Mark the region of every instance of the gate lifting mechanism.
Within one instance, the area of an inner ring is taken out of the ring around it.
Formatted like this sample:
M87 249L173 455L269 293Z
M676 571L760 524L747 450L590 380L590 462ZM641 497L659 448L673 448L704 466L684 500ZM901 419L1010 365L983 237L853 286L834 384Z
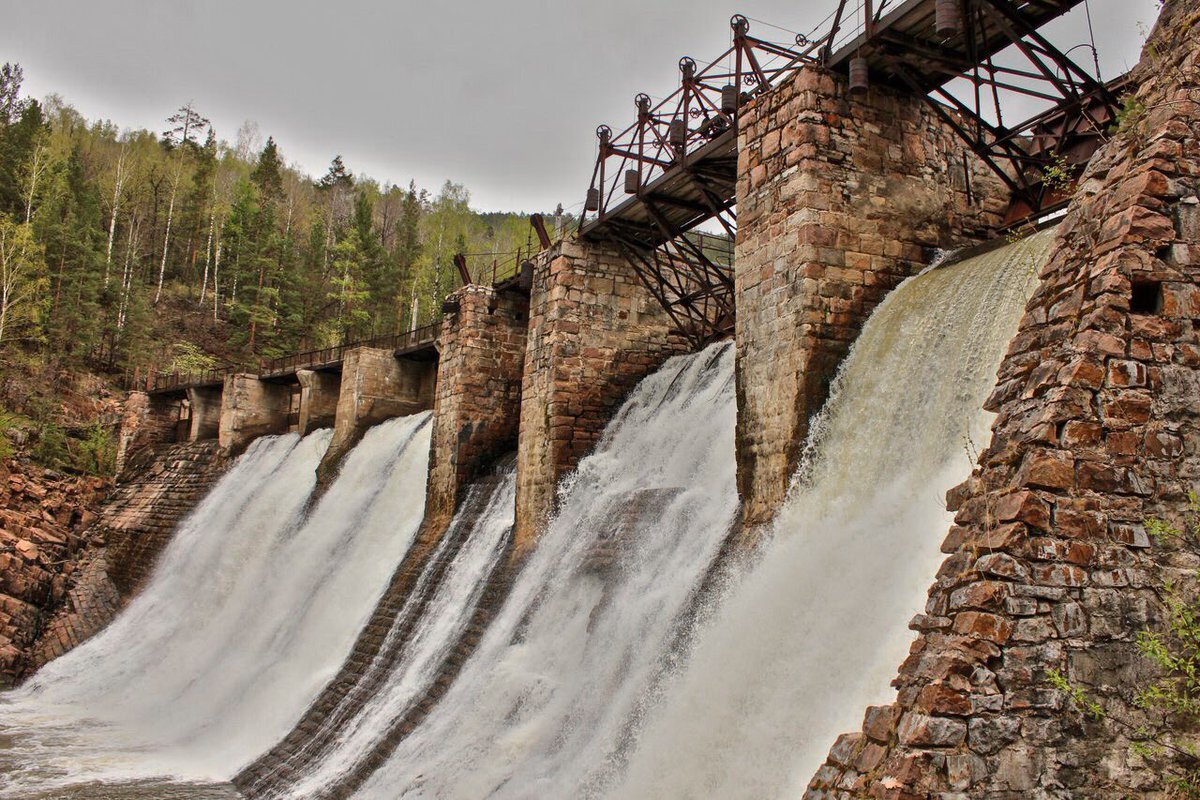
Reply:
M732 45L702 69L692 58L680 58L681 86L657 104L645 93L635 97L636 121L616 134L606 124L597 128L599 151L580 224L582 238L616 244L679 329L696 348L731 333L734 320L732 246L736 228L737 130L740 111L746 103L805 65L818 65L847 75L851 93L866 94L873 83L918 95L1005 184L1012 194L1007 223L1015 224L1066 204L1075 174L1097 148L1117 114L1123 81L1106 84L1072 61L1038 32L1041 27L1085 0L885 0L874 8L871 0L841 0L833 13L813 32L785 45L750 36L748 19L738 14L731 19ZM1014 125L1004 120L1017 98L1042 104L1044 110ZM697 236L692 229L714 220L724 234Z

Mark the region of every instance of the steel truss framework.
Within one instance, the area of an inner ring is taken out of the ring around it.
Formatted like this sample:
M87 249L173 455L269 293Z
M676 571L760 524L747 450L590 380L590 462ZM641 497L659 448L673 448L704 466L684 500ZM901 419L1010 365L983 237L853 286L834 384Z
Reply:
M1040 34L1040 28L1084 0L886 0L874 8L870 0L840 0L824 31L798 36L787 45L751 36L749 22L740 15L731 18L731 46L705 67L686 57L679 60L680 86L657 104L645 93L634 98L636 119L619 133L604 124L597 129L599 151L580 224L581 237L615 245L694 347L730 334L734 320L732 248L736 227L737 134L739 114L745 104L807 64L848 71L853 61L871 80L922 96L939 116L1004 183L1011 193L1010 223L1043 213L1066 201L1073 171L1091 156L1118 111L1119 84L1105 85ZM1014 125L1005 124L1005 114L1017 96L1045 104L1047 109ZM696 227L714 222L724 234L699 236Z

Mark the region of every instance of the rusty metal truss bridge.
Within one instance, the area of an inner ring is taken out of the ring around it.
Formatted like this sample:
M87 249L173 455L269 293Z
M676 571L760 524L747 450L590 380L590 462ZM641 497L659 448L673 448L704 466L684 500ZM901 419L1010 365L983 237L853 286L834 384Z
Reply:
M634 97L635 120L617 133L605 124L597 128L599 150L580 223L580 237L617 247L680 330L697 347L730 334L734 321L732 243L736 233L737 123L743 106L804 67L820 67L848 74L850 92L865 92L873 82L922 97L975 155L1000 177L1011 193L1009 224L1043 215L1066 203L1075 172L1095 151L1118 112L1121 83L1100 81L1094 46L1086 43L1061 51L1040 32L1044 26L1087 0L902 0L842 0L816 30L783 43L751 35L749 20L738 14L731 19L731 46L703 67L687 56L679 60L680 85L657 103L644 93ZM1069 58L1070 51L1089 46L1096 67L1091 72ZM701 226L718 233L700 234Z

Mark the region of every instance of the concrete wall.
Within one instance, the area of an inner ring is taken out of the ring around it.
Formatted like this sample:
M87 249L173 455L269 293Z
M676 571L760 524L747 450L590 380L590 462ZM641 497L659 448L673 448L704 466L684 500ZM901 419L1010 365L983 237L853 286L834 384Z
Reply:
M219 438L223 389L219 387L205 387L203 388L188 388L187 393L187 400L190 407L190 429L187 441L199 441Z
M942 549L947 554L924 610L910 625L919 634L896 680L896 702L867 710L861 732L841 737L805 795L809 798L1167 797L1169 771L1194 767L1167 754L1148 759L1132 752L1131 733L1161 720L1131 703L1135 690L1148 687L1158 672L1139 652L1136 639L1140 630L1161 630L1167 615L1163 587L1171 585L1191 602L1197 590L1194 547L1146 533L1152 517L1183 526L1189 517L1187 492L1200 480L1200 83L1200 52L1193 34L1200 21L1200 2L1168 0L1132 82L1143 115L1126 121L1088 165L987 405L999 414L975 475L947 497L957 516ZM1107 710L1103 720L1085 716L1050 680L1055 669ZM1188 742L1193 734L1184 714L1178 732ZM1148 289L1155 303L1133 304Z
M618 404L636 383L672 355L687 349L681 337L670 333L670 319L644 287L623 257L616 251L593 243L565 240L539 255L536 261L530 301L530 318L521 399L515 551L517 558L530 547L553 509L556 483L594 445Z
M359 440L367 428L388 419L432 409L437 371L437 361L414 361L396 358L391 350L360 347L347 351L343 361L333 438L318 470L318 480L324 486L332 478L341 460Z
M300 389L298 433L302 436L316 429L334 427L337 407L340 396L341 373L307 370L299 370L296 374Z
M848 96L843 77L815 67L807 68L749 106L740 120L737 241L735 257L738 418L737 433L739 487L748 528L769 520L784 497L807 433L809 416L823 405L831 378L875 305L903 279L928 262L934 248L986 235L1003 213L1007 198L1000 183L919 100L876 87L863 97Z
M522 376L524 368L529 304L528 298L514 292L498 293L490 287L471 285L458 290L451 298L458 308L444 318L439 347L440 351L435 399L426 517L449 520L467 485L499 455L515 449L520 415Z
M265 382L250 374L233 374L226 376L221 396L218 438L221 447L231 453L236 454L242 451L256 438L266 435L286 433L288 428L288 416L290 408L291 388L285 384Z

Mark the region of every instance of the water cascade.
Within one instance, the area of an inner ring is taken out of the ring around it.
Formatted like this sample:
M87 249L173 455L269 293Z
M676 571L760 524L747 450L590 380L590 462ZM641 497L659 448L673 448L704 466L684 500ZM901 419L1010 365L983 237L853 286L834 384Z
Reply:
M440 677L442 666L463 637L493 580L503 579L503 562L508 555L515 510L515 459L509 458L491 475L475 481L411 590L403 599L370 663L356 673L352 687L339 693L329 708L318 700L315 731L302 724L291 735L278 750L285 754L280 764L269 758L238 780L248 792L286 798L316 796L361 779L370 770L370 763L387 754L433 683Z
M622 782L610 796L622 798L798 798L839 733L859 729L866 706L890 701L895 693L888 687L913 638L905 623L923 608L926 592L943 557L938 548L954 516L944 509L943 492L969 475L978 448L986 445L992 415L981 410L1045 258L1054 231L1047 231L973 258L911 278L886 298L872 315L831 389L831 397L813 427L802 466L760 561L722 604L713 621L698 635L699 645L661 707L652 716Z
M0 795L59 782L166 775L195 780L225 780L291 731L244 783L252 797L475 798L579 797L756 798L799 796L838 733L857 728L865 706L890 700L889 682L911 639L904 623L922 607L950 518L941 496L968 474L991 419L981 409L1053 235L1045 232L909 279L880 303L845 362L810 436L790 496L752 564L722 591L702 592L736 519L734 353L728 342L670 361L634 389L595 449L559 487L559 509L482 634L471 621L498 575L508 581L515 480L510 464L474 488L409 593L399 598L377 648L321 713L292 726L336 672L415 535L422 513L429 415L390 422L369 432L315 510L304 512L328 434L257 441L176 534L148 587L108 631L42 671L30 685L0 700L1 729L15 744L0 753ZM438 704L422 703L460 641L479 641Z
M732 346L723 343L694 356L675 358L638 386L606 430L596 449L560 489L560 510L518 576L509 597L450 690L421 725L399 743L388 762L363 785L357 795L373 798L422 797L580 797L606 782L634 719L684 616L735 517L737 505L733 457L734 402ZM307 788L314 797L321 793L315 782Z
M0 697L0 734L9 742L0 752L0 796L26 797L54 786L97 780L127 782L161 775L188 781L224 780L286 733L338 667L417 530L423 514L429 439L429 413L394 420L372 429L348 457L339 476L314 509L306 511L315 483L315 469L331 438L328 430L300 438L293 434L257 440L178 529L144 590L109 628L84 645L48 665L19 690Z

